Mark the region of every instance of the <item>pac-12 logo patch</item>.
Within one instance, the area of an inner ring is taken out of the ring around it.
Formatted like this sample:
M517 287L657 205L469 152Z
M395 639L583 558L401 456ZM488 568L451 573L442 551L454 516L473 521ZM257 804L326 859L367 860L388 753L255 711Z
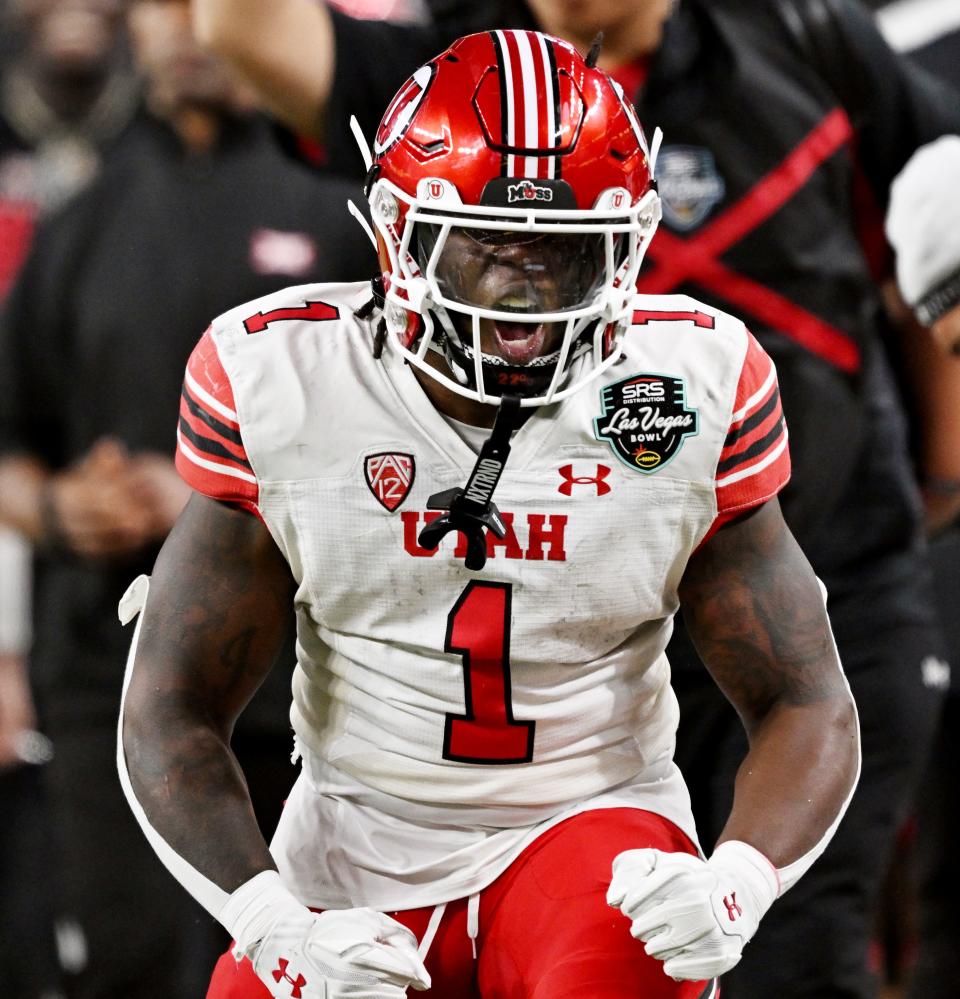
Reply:
M402 453L380 453L366 457L364 469L367 484L374 496L384 508L391 512L395 511L407 496L414 481L415 471L414 456Z
M594 420L597 440L606 441L620 460L634 470L646 473L656 472L673 458L682 445L685 438L699 433L698 411L686 407L683 379L652 373L640 373L601 389L602 414Z

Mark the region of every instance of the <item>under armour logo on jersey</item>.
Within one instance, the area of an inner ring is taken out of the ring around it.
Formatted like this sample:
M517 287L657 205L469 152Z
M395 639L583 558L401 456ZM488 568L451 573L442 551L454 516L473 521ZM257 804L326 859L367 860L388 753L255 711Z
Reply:
M596 496L602 496L611 492L612 488L606 481L611 471L609 467L598 463L596 476L574 476L572 463L559 468L559 472L564 481L557 487L560 493L567 496L572 496L573 487L577 485L592 485L596 487Z
M736 893L732 892L730 896L724 896L723 903L727 910L730 921L734 922L738 917L743 915L743 910L736 900Z
M365 477L369 488L381 505L390 512L395 511L407 496L413 483L415 474L415 464L413 455L401 453L380 453L367 457L364 466Z
M278 962L278 969L272 972L275 982L279 984L282 980L286 980L292 986L291 993L292 999L301 999L302 993L302 988L308 983L303 975L298 973L295 979L287 972L289 961L284 958L280 958Z

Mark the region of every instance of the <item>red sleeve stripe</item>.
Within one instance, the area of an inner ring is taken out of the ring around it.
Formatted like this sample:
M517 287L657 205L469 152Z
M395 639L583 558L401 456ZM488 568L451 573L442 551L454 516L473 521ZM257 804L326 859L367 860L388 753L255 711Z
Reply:
M782 415L778 409L778 418L771 428L761 436L757 438L744 449L726 457L722 457L717 467L718 476L731 471L758 456L763 454L780 439L785 432L785 422Z
M185 438L182 432L178 429L177 437L179 454L200 468L222 475L242 480L257 486L257 479L250 471L221 462L213 461L205 457L191 446L191 442ZM251 468L248 462L243 462L247 469Z
M179 431L182 437L186 438L194 450L205 454L224 459L236 466L240 466L248 470L252 470L249 462L246 458L235 455L222 444L216 440L196 432L185 418L181 415L179 423Z
M239 430L218 419L201 406L191 395L186 385L183 385L181 397L183 404L181 411L182 415L193 423L200 421L222 438L239 447L243 444ZM182 412L185 406L186 413Z
M202 387L193 376L188 365L185 374L185 385L189 390L193 397L203 403L206 407L219 415L237 427L239 426L237 413L217 399ZM229 390L228 382L226 384L227 390ZM224 374L224 383L227 378Z
M241 433L210 414L192 398L185 385L181 399L179 427L183 435L189 439L195 449L226 459L249 469Z
M742 420L767 397L771 389L776 383L776 372L771 360L764 355L768 368L768 372L762 384L731 417L731 427ZM751 337L749 354L744 363L745 370L749 363L752 368L757 352L754 348L754 343Z
M756 429L762 425L775 410L779 410L780 394L778 386L774 386L766 401L748 417L741 422L739 426L732 429L728 432L724 444L725 451L731 448Z
M181 398L177 439L176 466L181 476L191 487L200 493L256 513L259 496L258 482L246 455L230 382L219 358L216 345L208 328L197 344L188 361Z
M718 462L716 476L718 488L732 484L759 473L769 466L767 459L771 453L782 454L786 446L786 432L775 368L772 361L749 332L734 404L735 408Z
M782 416L777 427L777 435L773 440L780 440L774 447L766 452L762 458L747 467L723 476L716 480L716 485L718 489L731 486L747 478L760 474L779 459L786 449L788 441L788 434ZM786 475L782 481L786 482Z
M201 407L194 406L197 412L191 409L189 396L185 393L181 400L178 428L180 435L188 442L194 452L203 453L209 458L222 460L226 464L252 471L239 431L228 430L228 435L222 436L213 424L218 422L207 415L207 420L199 417L205 414Z
M196 450L220 457L246 468L250 467L239 431L231 429L213 417L191 399L185 388L180 404L180 431L191 443Z

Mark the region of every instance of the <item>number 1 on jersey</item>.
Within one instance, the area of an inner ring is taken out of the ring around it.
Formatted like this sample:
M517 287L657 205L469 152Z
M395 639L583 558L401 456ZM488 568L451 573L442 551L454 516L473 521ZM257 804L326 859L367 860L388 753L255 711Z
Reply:
M464 672L465 715L446 714L443 758L454 761L481 764L513 764L530 762L532 758L535 721L514 721L511 700L510 663L511 584L471 581L464 590L448 616L445 652L462 656Z

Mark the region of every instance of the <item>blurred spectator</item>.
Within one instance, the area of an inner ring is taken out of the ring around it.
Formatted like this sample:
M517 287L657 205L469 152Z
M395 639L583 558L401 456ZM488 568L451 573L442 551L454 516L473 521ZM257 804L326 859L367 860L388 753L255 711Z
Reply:
M29 642L26 582L29 578L29 549L15 533L0 530L0 815L0 902L3 914L0 930L0 995L29 999L56 999L60 977L54 936L54 902L47 875L51 851L49 817L47 813L37 764L46 762L50 750L45 740L35 732L36 720L26 672L26 650ZM23 947L23 940L30 940L29 948Z
M909 999L947 999L953 995L960 970L960 918L951 889L959 875L956 847L960 834L960 793L956 774L960 761L960 617L956 614L960 601L960 459L947 434L940 433L939 448L923 450L921 457L928 521L935 534L931 547L937 608L948 641L952 670L941 673L940 682L949 689L929 765L918 799L917 868L920 904L916 961L908 991ZM901 275L901 290L908 301L931 299L938 316L933 329L941 348L956 350L960 335L960 280L960 268L955 264L960 252L960 140L944 139L917 152L898 179L888 220L892 241L907 254L906 286ZM960 86L960 6L950 0L901 0L882 9L878 20L890 43L909 53L921 65ZM960 420L957 404L960 389L955 388L951 404L934 410L923 393L915 395L914 404L940 428ZM960 382L960 359L949 362L955 380Z
M873 6L878 7L877 21L884 36L894 50L908 54L926 69L956 84L960 82L960 63L957 58L960 51L960 6L953 0L875 0Z
M103 149L118 136L135 111L138 87L135 76L126 66L120 39L122 23L120 0L9 0L2 13L5 38L11 46L11 54L0 70L0 302L4 297L27 250L36 215L57 206L94 176Z
M121 795L115 772L115 726L127 641L116 619L116 605L131 577L148 568L187 495L171 461L175 443L170 437L185 360L210 318L237 302L300 281L351 279L376 265L365 236L344 207L348 195L360 200L353 186L317 178L279 156L266 124L250 112L242 90L193 42L185 3L144 0L131 5L130 26L135 58L146 79L146 108L106 156L99 179L40 225L30 255L10 296L0 332L0 519L22 532L40 551L34 589L34 640L29 663L38 691L38 710L57 751L49 775L62 876L62 905L79 927L66 949L74 964L67 988L71 996L136 999L200 996L221 941L211 936L213 924L168 877L147 846ZM274 702L250 713L238 748L272 825L291 779L285 710L289 692L279 691Z
M13 32L6 30L0 33L0 73L11 55L16 51L18 44ZM0 24L8 24L8 16L10 0L0 0Z
M942 201L956 201L956 191L948 189L949 178L955 177L960 144L941 143L935 151L932 147L916 157L901 179L903 195L888 217L888 224L899 228L902 239L898 244L896 235L891 233L891 241L907 250L908 265L897 264L900 289L921 323L932 326L935 339L946 349L960 350L960 269L952 252L952 216L941 213ZM878 14L878 24L892 47L909 54L914 61L960 88L960 6L951 0L899 0L882 8ZM927 227L923 232L911 230L911 225ZM921 212L922 218L910 219L912 211Z
M952 183L960 176L960 136L946 136L916 152L893 185L891 202L887 217L887 233L893 245L898 248L897 265L897 282L904 299L920 323L930 327L934 338L945 352L960 351L960 265L954 237L957 220L951 209L957 198Z
M600 61L636 100L642 121L665 129L657 174L666 213L638 287L649 293L684 292L742 315L777 362L795 466L794 481L782 499L787 519L829 592L834 631L860 708L866 759L859 791L835 841L807 879L784 898L724 985L730 999L871 997L877 988L866 965L870 920L891 848L927 750L938 703L941 644L932 612L919 494L912 474L905 422L890 368L878 280L890 271L881 223L890 183L914 149L944 133L960 131L960 97L892 53L857 0L706 0L626 2L531 0L527 4L433 0L434 25L414 29L352 20L307 0L281 0L266 11L253 0L194 0L195 20L204 38L239 66L288 125L325 141L330 164L357 162L347 121L355 113L366 136L374 136L379 110L415 67L467 29L537 26L587 49L596 30L606 32ZM720 833L713 817L727 815L737 765L745 751L741 727L680 645L671 649L683 711L678 757L693 791L705 840Z
M114 140L136 108L138 85L123 55L120 0L6 0L0 7L0 237L0 299L2 303L27 252L37 216L61 203L94 175L102 148ZM0 856L0 897L4 898L4 933L0 940L0 993L24 999L50 994L58 975L53 939L53 919L49 880L42 876L49 857L48 826L37 766L23 766L25 756L38 764L47 756L47 748L37 737L26 734L33 712L24 659L27 639L29 561L16 536L0 529L0 744L0 807L5 817ZM33 941L28 951L19 944L24 938Z
M0 605L5 611L0 617L0 771L15 764L21 755L18 743L22 736L34 728L35 720L32 704L27 693L25 678L19 675L23 668L23 657L28 644L26 604L26 594L19 584L25 573L29 552L19 536L3 531L0 535Z
M429 19L429 13L424 0L333 0L333 5L347 15L359 18L388 20L404 23L421 22Z

